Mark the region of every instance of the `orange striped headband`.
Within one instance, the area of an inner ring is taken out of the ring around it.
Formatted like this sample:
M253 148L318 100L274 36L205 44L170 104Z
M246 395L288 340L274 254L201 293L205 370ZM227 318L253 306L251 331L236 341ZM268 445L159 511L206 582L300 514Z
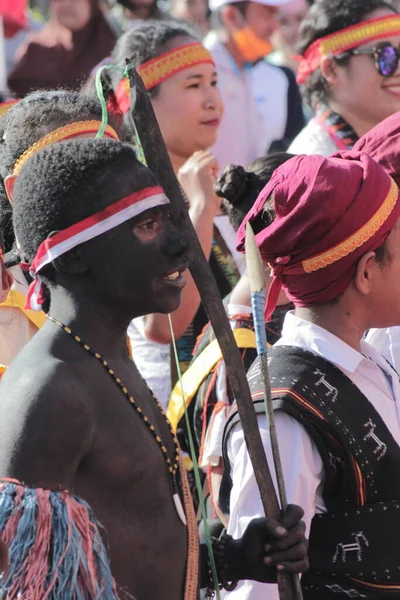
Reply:
M215 64L210 52L199 42L194 42L174 49L164 53L157 57L148 61L137 67L137 71L141 77L147 90L150 90L171 76L181 71L196 65L206 63Z
M102 124L100 121L82 121L69 124L58 129L48 134L36 142L22 154L20 158L15 163L13 171L13 176L18 176L22 168L30 157L39 151L49 146L58 142L86 135L96 135ZM119 137L113 128L108 124L103 135L106 137L119 141Z
M328 56L336 56L342 53L369 42L400 34L400 15L395 14L386 17L364 21L355 25L339 31L317 40L307 49L300 64L296 81L300 84L304 84L312 73L320 67L322 59Z
M305 273L312 273L328 266L343 258L356 250L373 237L388 219L398 201L399 193L399 189L394 180L390 177L390 186L387 195L382 204L375 214L361 227L345 240L332 248L310 258L302 261L301 265Z
M0 103L0 118L1 118L15 105L20 101L18 100L10 100L12 101L8 101Z

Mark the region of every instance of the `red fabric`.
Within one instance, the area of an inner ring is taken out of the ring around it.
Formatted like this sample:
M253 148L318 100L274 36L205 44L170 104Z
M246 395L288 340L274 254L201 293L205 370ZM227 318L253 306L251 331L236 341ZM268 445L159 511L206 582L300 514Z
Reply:
M3 18L5 38L11 38L22 29L26 28L27 24L26 9L27 11L27 0L0 0L0 14Z
M330 249L343 242L371 219L387 197L391 184L390 178L374 160L365 154L354 152L338 152L334 157L326 158L319 156L298 156L288 161L276 170L239 229L237 236L238 250L244 250L246 223L261 217L266 202L274 192L276 217L272 224L256 234L256 240L263 260L273 266L274 277L267 305L269 314L274 310L281 285L296 306L307 306L324 303L335 298L347 289L355 273L358 260L365 252L378 248L385 240L400 214L400 202L396 204L386 221L374 235L349 254L325 267L312 273L306 273L301 262Z
M380 123L366 134L360 138L354 147L354 150L361 151L366 153L377 161L396 182L400 187L400 112L392 115Z

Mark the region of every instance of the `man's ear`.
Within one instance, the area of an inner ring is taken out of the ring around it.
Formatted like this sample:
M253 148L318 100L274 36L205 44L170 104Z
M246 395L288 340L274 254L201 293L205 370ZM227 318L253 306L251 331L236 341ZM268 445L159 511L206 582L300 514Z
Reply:
M13 282L13 277L10 271L6 269L4 262L0 258L0 303L5 301L7 297Z
M354 279L354 283L358 291L363 295L369 295L371 290L373 273L377 267L376 258L375 252L371 251L365 254L359 259L357 267L356 274Z
M8 175L4 180L5 187L7 196L11 204L13 203L13 198L14 188L17 177L16 175Z
M245 25L245 19L239 9L232 4L228 4L221 9L221 14L220 14L222 22L225 28L231 33L238 30L238 29L242 29Z
M89 269L89 267L78 248L74 248L51 262L56 271L67 274L77 275L81 275L87 273Z
M321 72L324 79L331 85L335 85L338 80L338 66L333 57L327 56L322 59L320 66Z

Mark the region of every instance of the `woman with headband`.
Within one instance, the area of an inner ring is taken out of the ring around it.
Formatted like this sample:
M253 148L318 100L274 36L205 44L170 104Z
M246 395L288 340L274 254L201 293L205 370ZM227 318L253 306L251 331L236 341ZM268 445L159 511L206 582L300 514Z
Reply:
M302 84L305 103L310 105L315 114L309 123L293 142L288 151L297 154L309 154L316 153L327 156L338 150L351 149L359 138L385 118L400 110L400 74L399 70L400 16L390 0L320 0L312 6L302 25L299 51L304 56L298 71L298 83Z
M222 297L228 294L239 278L240 273L233 257L239 257L235 249L235 234L226 216L219 216L221 200L215 195L213 187L220 166L208 149L214 144L223 111L223 106L217 84L217 76L212 56L185 26L163 23L152 23L125 34L118 43L114 55L114 62L122 67L128 57L140 74L148 92L175 171L189 202L189 214L218 283ZM166 315L150 315L132 324L129 331L135 359L143 375L165 406L168 402L171 388L170 349L171 335ZM184 371L190 361L196 338L209 319L200 305L200 298L193 281L188 274L188 283L183 293L180 307L172 316L176 339L184 336L177 342L181 366ZM127 80L117 81L115 85L120 108L124 112L129 109L129 99L127 91ZM149 342L146 338L159 344Z

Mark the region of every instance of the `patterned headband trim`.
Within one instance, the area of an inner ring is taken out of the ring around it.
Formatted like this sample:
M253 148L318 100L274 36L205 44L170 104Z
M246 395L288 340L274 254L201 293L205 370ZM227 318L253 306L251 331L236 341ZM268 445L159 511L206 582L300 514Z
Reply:
M14 166L13 173L14 177L20 174L21 170L29 158L39 151L49 146L58 142L86 135L97 134L102 124L100 121L96 121L87 121L75 122L62 127L48 134L36 142L22 154L20 158L16 162ZM109 125L107 125L103 136L119 141L119 137L113 128Z
M148 61L137 67L137 71L142 79L145 86L146 90L150 90L164 81L173 75L181 71L196 65L206 63L215 64L211 54L201 43L197 42L188 44L164 53L157 57Z
M160 186L154 186L136 192L118 201L95 214L59 232L42 242L39 247L36 255L30 266L30 273L34 280L30 285L25 308L37 311L41 310L44 296L43 282L39 274L42 269L56 259L77 246L95 238L146 211L169 203L168 199ZM21 265L25 268L28 265Z
M298 70L297 81L300 84L304 84L312 73L320 67L322 59L327 56L335 56L369 42L396 35L400 35L400 15L391 15L386 17L364 21L355 25L339 31L317 40L307 49Z
M398 200L399 194L399 189L394 180L390 178L391 179L389 191L384 201L376 213L359 229L344 241L330 249L302 262L302 267L306 273L312 273L326 267L343 258L356 250L374 236L387 220L392 212Z
M11 100L13 101L9 101L0 103L0 118L1 118L6 114L7 114L9 110L19 102L19 100Z

